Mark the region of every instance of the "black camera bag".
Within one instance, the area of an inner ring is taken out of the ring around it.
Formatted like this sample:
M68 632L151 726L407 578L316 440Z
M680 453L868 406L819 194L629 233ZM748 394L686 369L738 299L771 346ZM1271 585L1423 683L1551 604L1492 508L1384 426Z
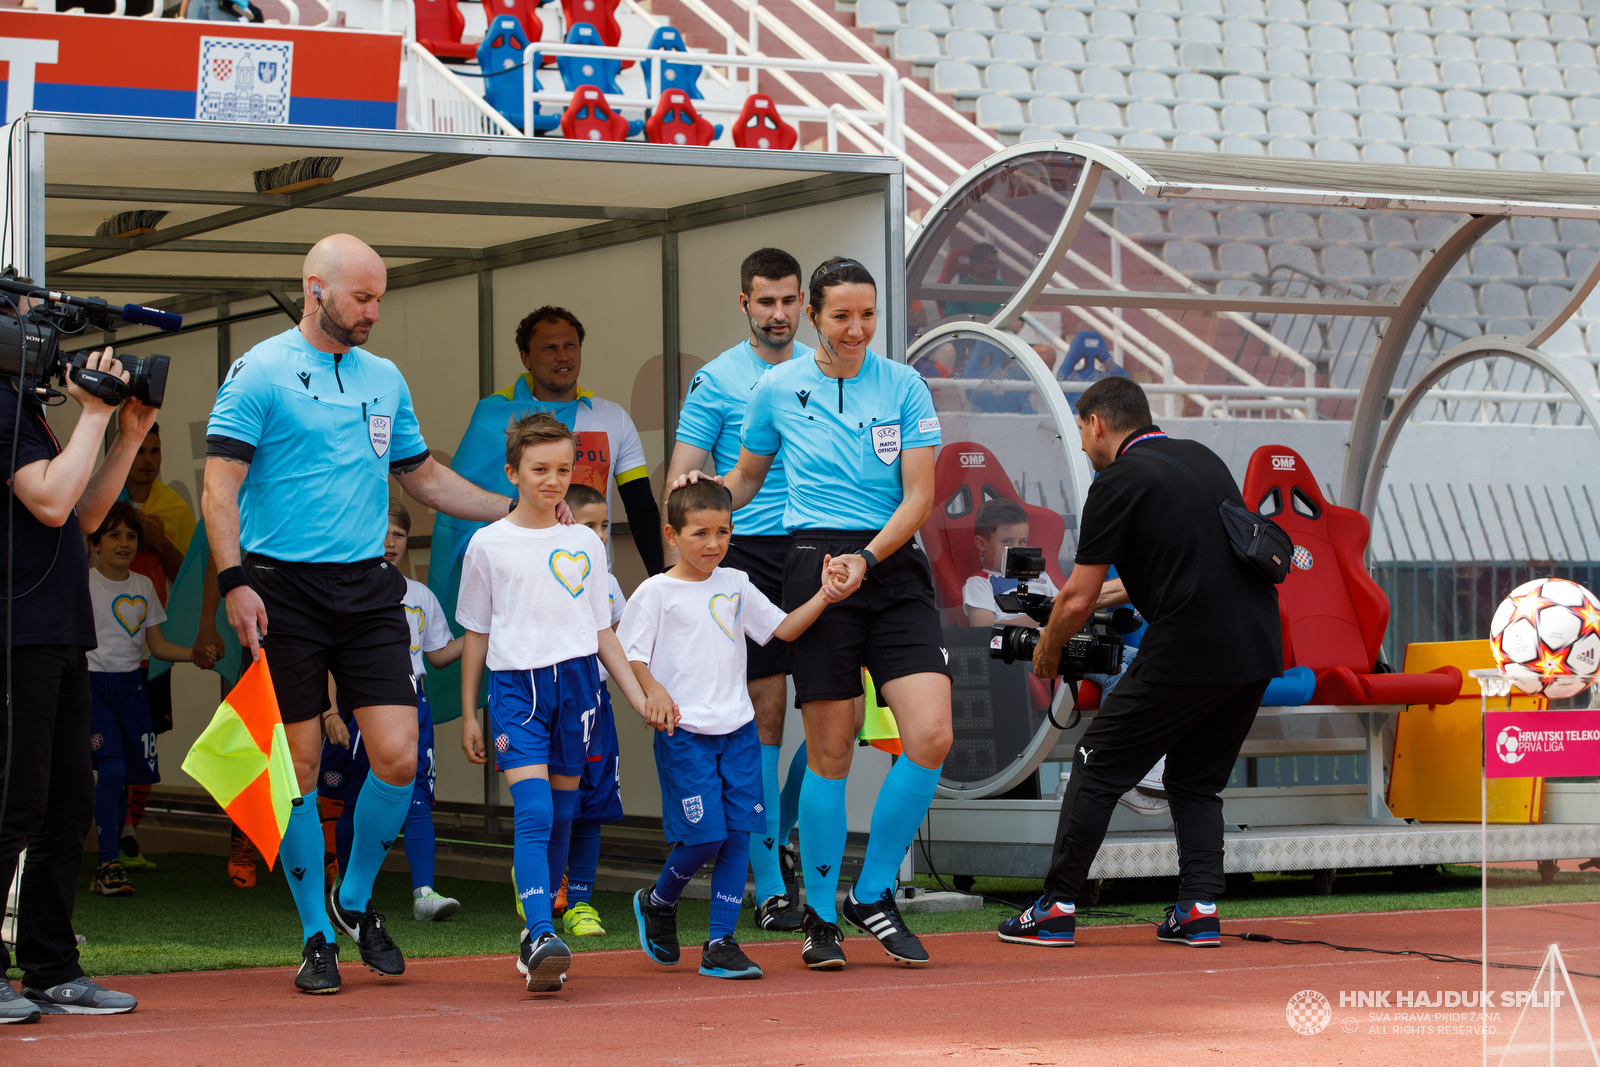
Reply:
M1234 554L1267 581L1273 584L1281 584L1288 577L1294 547L1289 535L1272 520L1219 496L1218 511L1223 528ZM1177 460L1153 450L1148 450L1148 454L1178 469L1196 483L1215 494L1214 490L1187 466Z

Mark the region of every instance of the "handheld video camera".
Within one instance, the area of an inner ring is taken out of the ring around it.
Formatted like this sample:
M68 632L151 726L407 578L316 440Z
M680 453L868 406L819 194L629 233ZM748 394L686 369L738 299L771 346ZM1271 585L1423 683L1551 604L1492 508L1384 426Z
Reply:
M32 298L34 304L18 318L19 301L0 300L0 374L18 379L20 391L46 401L61 394L45 385L53 378L65 385L68 378L95 397L112 404L130 395L153 408L162 406L169 367L169 356L117 357L130 376L127 382L110 373L87 369L88 348L65 354L60 349L61 338L78 334L89 328L116 329L126 322L150 325L174 333L182 326L181 316L132 304L125 305L120 312L101 299L71 296L7 276L0 277L0 292Z
M1089 674L1117 675L1122 671L1123 635L1138 630L1140 622L1132 608L1124 606L1094 612L1082 629L1065 644L1061 652L1059 674L1063 679L1074 680ZM1027 614L1042 626L1048 623L1054 602L1053 598L1027 591L1027 583L1044 573L1045 565L1042 548L1014 545L1003 550L1002 575L1019 581L1015 592L995 594L996 605L1008 615ZM990 657L1009 664L1018 661L1031 664L1040 638L1040 630L1028 626L997 624L991 627Z

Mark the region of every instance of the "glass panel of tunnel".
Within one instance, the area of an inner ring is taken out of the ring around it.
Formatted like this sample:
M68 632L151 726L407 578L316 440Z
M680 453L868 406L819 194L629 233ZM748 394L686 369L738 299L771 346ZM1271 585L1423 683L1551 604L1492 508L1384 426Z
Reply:
M971 795L991 795L1017 785L1037 798L1032 774L1050 734L1046 711L1060 694L1034 676L1026 663L1006 664L990 656L992 623L1038 626L1033 620L1004 611L995 601L996 594L1014 591L1019 582L1003 578L1000 559L1007 544L1041 547L1046 571L1030 588L1051 596L1063 585L1076 551L1079 491L1064 447L1078 447L1075 438L1066 442L1046 400L1019 364L1036 354L1012 336L977 327L942 330L912 348L912 363L965 368L954 376L925 371L941 425L942 443L935 458L935 509L918 535L932 567L953 681L954 745L944 767L942 786Z
M907 275L913 334L920 334L942 322L955 320L990 321L1033 273L1065 215L1087 162L1080 156L1054 150L1042 150L1005 161L972 182L930 219L909 260Z

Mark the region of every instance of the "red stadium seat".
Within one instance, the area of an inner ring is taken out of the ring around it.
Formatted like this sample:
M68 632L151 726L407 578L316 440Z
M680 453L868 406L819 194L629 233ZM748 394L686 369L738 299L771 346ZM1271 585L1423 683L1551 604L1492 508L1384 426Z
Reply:
M994 455L984 446L971 442L956 442L945 445L936 459L935 510L922 530L924 550L928 555L942 603L946 606L947 623L965 624L965 612L961 609L963 584L981 569L973 533L975 513L986 501L999 498L1015 501L1025 509L1030 519L1029 543L1044 549L1047 573L1058 588L1066 583L1057 559L1065 536L1065 520L1052 510L1024 502Z
M664 90L645 125L646 137L651 143L669 145L694 146L708 146L715 137L714 126L698 114L686 92L681 89Z
M1249 463L1242 492L1246 503L1282 526L1294 543L1293 567L1278 593L1284 636L1285 667L1306 666L1316 674L1317 684L1311 703L1343 705L1451 703L1460 692L1461 674L1455 667L1442 667L1425 674L1378 673L1376 668L1390 613L1388 598L1366 570L1364 555L1371 531L1362 513L1327 502L1302 457L1286 446L1268 445L1257 449Z
M598 31L604 47L616 47L620 42L621 30L614 13L621 0L562 0L564 24L568 31L577 24L586 23L592 26ZM624 67L632 65L630 60Z
M484 8L488 23L492 24L497 16L511 16L520 23L529 42L539 42L544 34L542 20L537 13L538 4L536 0L484 0Z
M603 93L595 86L583 85L575 89L571 102L560 120L563 136L570 139L619 142L625 140L629 131L629 121L616 113L610 106Z
M736 147L785 150L793 150L798 140L798 131L782 119L771 97L757 92L748 97L733 127L731 135Z
M416 0L416 31L418 42L430 52L442 59L467 60L476 58L477 45L461 43L465 21L456 0Z

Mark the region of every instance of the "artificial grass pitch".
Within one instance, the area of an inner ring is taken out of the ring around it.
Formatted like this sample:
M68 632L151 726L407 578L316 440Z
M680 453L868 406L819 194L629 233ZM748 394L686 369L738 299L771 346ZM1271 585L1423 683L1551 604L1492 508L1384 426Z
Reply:
M75 917L76 930L87 938L81 963L89 974L99 976L299 964L299 925L283 874L261 868L256 888L238 889L227 878L225 856L152 853L159 870L129 872L137 894L127 898L103 898L87 891L94 858L86 856ZM1267 916L1475 907L1481 902L1477 867L1452 866L1439 871L1340 875L1330 896L1312 895L1310 876L1258 875L1252 881L1234 876L1221 908L1224 921ZM375 907L387 916L394 939L409 958L514 954L520 930L509 879L493 882L439 878L436 890L462 901L462 911L447 921L426 924L412 919L409 875L382 871L375 890ZM919 933L990 930L1041 889L1038 880L979 879L972 890L987 897L984 910L908 915L908 923ZM1600 874L1561 872L1553 885L1541 885L1536 871L1498 868L1491 873L1491 901L1495 904L1600 901ZM1143 879L1106 884L1097 907L1079 919L1082 926L1160 919L1176 890L1176 879ZM573 950L637 949L637 932L629 894L601 892L593 899L608 932L603 938L564 938ZM687 958L708 935L709 901L685 898L679 906L679 933ZM770 934L754 926L750 907L744 908L736 935L742 941L798 939L798 935ZM867 939L846 928L847 942L865 946ZM354 947L343 941L340 956L354 962ZM933 888L933 880L920 876L917 883ZM1094 910L1119 912L1100 917Z

